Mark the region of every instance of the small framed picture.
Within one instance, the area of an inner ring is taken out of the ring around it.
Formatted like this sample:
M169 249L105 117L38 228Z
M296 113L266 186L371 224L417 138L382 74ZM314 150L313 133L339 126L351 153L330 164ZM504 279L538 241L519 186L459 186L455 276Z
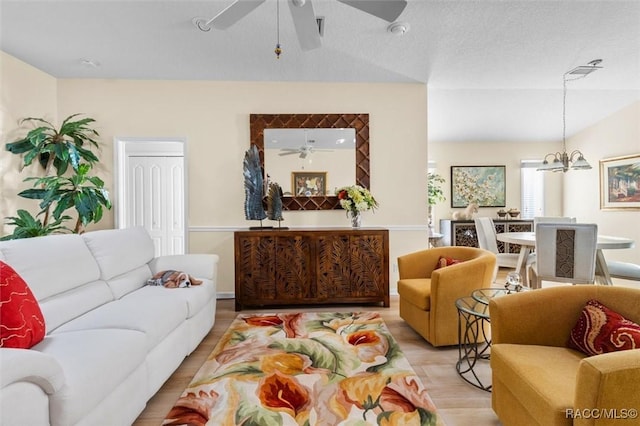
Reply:
M640 210L640 154L639 154L600 160L600 206L602 210Z
M292 174L292 191L294 196L326 196L327 180L327 172L294 171Z

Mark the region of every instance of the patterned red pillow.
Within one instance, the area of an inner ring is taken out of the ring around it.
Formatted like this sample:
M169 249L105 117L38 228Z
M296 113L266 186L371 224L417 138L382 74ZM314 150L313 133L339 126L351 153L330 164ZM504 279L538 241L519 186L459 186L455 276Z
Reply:
M605 353L630 349L640 349L640 325L628 320L618 313L606 307L596 300L588 301L581 314L569 337L568 346L584 353L589 356Z
M0 306L2 313L0 317L0 347L27 349L41 341L45 335L45 321L37 301L28 286L15 270L0 260Z
M435 269L439 269L448 266L464 262L461 260L455 259L450 257L440 256L436 266Z

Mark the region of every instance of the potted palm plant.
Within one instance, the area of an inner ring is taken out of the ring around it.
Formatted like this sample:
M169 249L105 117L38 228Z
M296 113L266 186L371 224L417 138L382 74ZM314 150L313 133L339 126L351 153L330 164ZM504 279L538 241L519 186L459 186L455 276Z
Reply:
M27 177L24 181L32 182L32 188L22 191L17 195L29 199L40 200L40 210L35 217L25 210L18 210L17 216L7 217L7 223L14 226L13 233L1 239L25 238L63 232L82 233L87 225L92 222L97 223L102 217L104 208L111 209L111 203L103 182L100 178L90 175L93 165L99 161L98 157L91 151L92 147L98 148L98 132L90 126L95 120L88 117L80 118L78 113L64 119L59 129L47 120L31 117L22 120L21 124L29 123L37 125L25 137L6 144L6 149L10 152L23 156L23 167L28 168L36 161L43 170L43 176L35 177ZM72 228L65 226L65 222L74 219L66 213L73 208L77 216Z

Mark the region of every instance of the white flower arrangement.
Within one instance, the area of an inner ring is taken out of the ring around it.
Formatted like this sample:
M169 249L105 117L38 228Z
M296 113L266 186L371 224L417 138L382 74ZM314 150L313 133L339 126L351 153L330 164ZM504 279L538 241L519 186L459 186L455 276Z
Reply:
M353 185L340 188L335 192L339 200L341 207L348 212L355 213L377 208L379 205L369 190L358 185Z

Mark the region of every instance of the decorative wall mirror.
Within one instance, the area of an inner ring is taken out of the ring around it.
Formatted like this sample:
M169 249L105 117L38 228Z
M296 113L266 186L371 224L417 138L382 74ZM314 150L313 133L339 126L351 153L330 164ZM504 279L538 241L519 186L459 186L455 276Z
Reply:
M284 192L283 205L286 210L327 210L340 208L338 200L334 194L337 187L357 184L369 189L370 180L369 159L369 114L250 114L250 142L258 147L265 180L269 178L282 186ZM284 161L284 157L288 157L288 164ZM326 160L328 156L335 160ZM335 144L329 148L328 143Z

